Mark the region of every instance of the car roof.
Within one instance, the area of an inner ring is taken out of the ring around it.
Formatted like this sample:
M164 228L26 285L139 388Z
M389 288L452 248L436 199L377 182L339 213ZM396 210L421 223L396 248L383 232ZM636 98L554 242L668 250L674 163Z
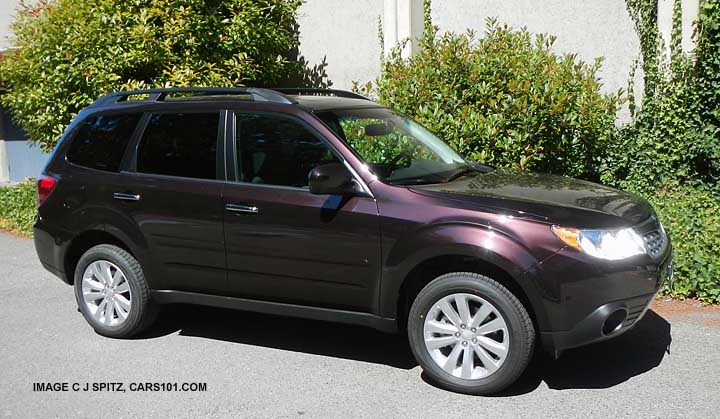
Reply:
M331 96L309 95L293 95L288 97L290 97L296 101L298 105L309 111L321 111L334 109L353 108L382 107L383 106L368 99L351 98Z
M87 109L95 108L114 109L130 106L136 108L150 105L186 103L190 102L207 104L212 103L241 101L246 102L258 102L278 105L297 106L308 111L317 111L333 109L368 107L380 107L382 106L361 95L353 92L331 89L301 88L278 88L274 89L245 87L239 88L196 88L169 88L114 92L101 97L91 104Z

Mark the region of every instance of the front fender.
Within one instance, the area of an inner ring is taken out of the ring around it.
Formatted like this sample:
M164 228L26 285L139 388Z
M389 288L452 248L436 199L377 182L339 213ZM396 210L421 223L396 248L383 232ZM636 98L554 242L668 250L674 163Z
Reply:
M544 322L544 316L537 286L538 261L529 250L502 231L486 226L468 223L446 223L426 226L396 241L396 245L391 248L387 254L383 268L381 299L381 311L385 317L397 317L397 304L401 286L413 269L425 261L444 256L466 256L488 263L505 272L521 287L528 298L539 322Z

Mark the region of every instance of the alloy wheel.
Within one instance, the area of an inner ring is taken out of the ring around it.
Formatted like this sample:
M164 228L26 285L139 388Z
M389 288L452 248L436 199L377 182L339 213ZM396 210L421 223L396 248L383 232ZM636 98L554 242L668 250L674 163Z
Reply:
M118 326L125 322L129 315L132 303L132 294L126 276L118 266L106 260L98 260L89 264L85 270L82 279L82 296L89 313L98 323L108 326Z
M425 318L423 331L426 348L435 363L446 372L457 378L472 380L488 377L497 371L504 364L509 348L509 337L507 323L497 308L488 301L476 295L465 293L455 293L443 297L430 308Z

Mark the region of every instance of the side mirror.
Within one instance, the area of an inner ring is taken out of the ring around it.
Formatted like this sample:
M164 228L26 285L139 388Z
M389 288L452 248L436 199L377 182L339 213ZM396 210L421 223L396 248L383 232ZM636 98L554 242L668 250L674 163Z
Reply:
M351 174L343 164L337 163L331 163L318 166L311 170L309 174L309 189L311 193L316 194L351 195L357 194L359 190Z

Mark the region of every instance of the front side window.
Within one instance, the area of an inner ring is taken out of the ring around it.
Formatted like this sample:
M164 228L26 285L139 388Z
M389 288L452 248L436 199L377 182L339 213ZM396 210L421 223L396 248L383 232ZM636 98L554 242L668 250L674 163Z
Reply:
M97 116L86 119L79 128L74 138L66 156L69 161L74 164L98 170L117 172L119 168L128 143L142 114L125 114L123 115Z
M219 122L219 113L183 113L171 114L152 114L138 147L137 162L137 172L201 179L216 179L218 126Z
M309 172L318 165L339 162L326 143L302 124L287 118L262 114L237 114L236 119L236 136L240 181L253 183L304 188L308 186Z
M380 180L390 184L405 185L446 182L469 170L469 164L450 147L419 124L410 118L386 108L377 107L373 108L352 108L322 111L315 114L364 160Z

